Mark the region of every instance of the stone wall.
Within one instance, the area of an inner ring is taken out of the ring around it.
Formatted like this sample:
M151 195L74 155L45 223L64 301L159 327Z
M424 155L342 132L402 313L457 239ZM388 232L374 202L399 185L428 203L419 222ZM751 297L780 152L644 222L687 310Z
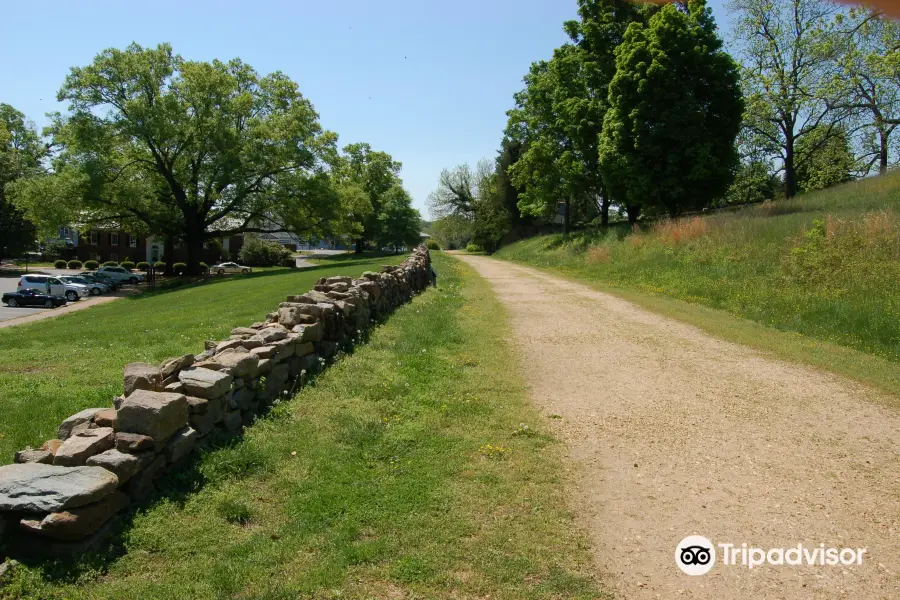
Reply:
M358 279L337 276L320 279L313 290L286 299L261 322L233 329L228 340L206 342L205 352L168 359L159 366L132 362L124 367L124 394L115 400L113 407L86 409L66 419L59 427L57 437L36 449L27 448L15 454L15 464L0 466L0 534L12 552L58 554L85 551L108 534L114 515L150 496L156 481L185 460L195 448L227 435L237 435L277 398L288 395L301 379L318 371L340 350L347 349L366 327L428 287L430 256L422 245L397 267L384 266L380 273L366 272Z

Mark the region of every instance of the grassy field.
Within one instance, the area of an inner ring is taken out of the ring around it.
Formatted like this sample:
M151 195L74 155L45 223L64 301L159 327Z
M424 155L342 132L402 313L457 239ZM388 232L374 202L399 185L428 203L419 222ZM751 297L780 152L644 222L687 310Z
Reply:
M745 208L738 211L657 223L637 234L621 230L576 234L569 237L550 235L527 239L499 250L497 257L551 269L571 277L601 285L608 289L649 293L722 310L783 331L795 332L829 344L851 348L896 365L900 358L900 172L778 202Z
M346 356L295 396L249 428L243 440L230 447L208 452L154 506L137 514L120 536L118 558L85 558L81 563L38 565L20 569L0 598L355 598L500 598L606 598L590 574L588 551L565 508L561 446L548 436L528 398L509 347L501 341L509 334L502 309L485 282L456 260L438 255L441 289L431 290L397 312L352 355Z
M339 274L355 275L367 270L378 270L382 263L400 261L376 257L342 263L334 267L297 271L282 269L245 276L215 277L200 285L192 284L172 289L161 289L36 323L0 329L0 465L11 462L15 451L27 445L38 446L46 440L56 437L56 429L61 420L83 408L111 405L111 399L122 393L122 367L129 362L157 363L171 356L202 351L204 340L227 338L232 328L261 320L289 295L308 291L318 277Z

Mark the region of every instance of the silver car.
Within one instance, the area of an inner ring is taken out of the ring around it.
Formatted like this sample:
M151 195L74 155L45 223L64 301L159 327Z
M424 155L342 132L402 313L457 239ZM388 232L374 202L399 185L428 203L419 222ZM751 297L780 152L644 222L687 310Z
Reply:
M234 273L249 273L253 271L249 266L243 266L233 262L225 262L211 267L210 271L217 274Z

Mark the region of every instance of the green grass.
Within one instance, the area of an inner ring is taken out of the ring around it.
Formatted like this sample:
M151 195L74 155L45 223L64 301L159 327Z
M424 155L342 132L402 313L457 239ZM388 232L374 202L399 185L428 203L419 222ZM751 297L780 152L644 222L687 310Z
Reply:
M850 348L896 365L900 358L900 172L778 202L724 213L657 224L646 231L629 235L620 229L569 236L551 235L528 239L501 249L495 256L548 269L613 290L630 291L673 298L724 311L782 331L798 333L823 343Z
M501 341L510 335L503 311L488 286L467 267L449 257L436 255L442 284L400 309L361 346L249 429L241 442L204 454L160 502L136 515L121 535L121 554L115 560L86 557L80 563L31 565L18 571L0 598L421 598L606 598L591 574L589 553L566 508L560 445L550 437L529 401L511 349Z
M378 270L382 263L399 261L402 256L391 261L382 258L302 271L280 269L243 276L214 277L199 285L186 282L173 290L167 287L40 322L0 329L0 464L12 462L14 452L27 445L38 446L48 439L55 438L58 425L65 418L83 408L111 405L111 400L122 392L122 369L127 362L157 363L167 358L190 352L202 352L204 340L227 338L232 328L260 321L290 294L303 293L311 288L319 277L338 274L355 275L367 270Z

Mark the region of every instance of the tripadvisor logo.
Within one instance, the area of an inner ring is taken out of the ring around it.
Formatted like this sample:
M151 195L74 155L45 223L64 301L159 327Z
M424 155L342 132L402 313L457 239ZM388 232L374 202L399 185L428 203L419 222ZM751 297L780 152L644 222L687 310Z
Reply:
M823 543L816 546L806 546L801 543L785 548L774 548L766 549L749 546L745 543L738 545L730 543L722 543L715 545L703 536L693 535L685 538L675 547L675 562L684 573L694 576L707 574L716 563L717 547L721 555L721 564L725 566L739 566L751 569L765 565L812 566L839 566L861 565L868 548L844 548L828 547Z

